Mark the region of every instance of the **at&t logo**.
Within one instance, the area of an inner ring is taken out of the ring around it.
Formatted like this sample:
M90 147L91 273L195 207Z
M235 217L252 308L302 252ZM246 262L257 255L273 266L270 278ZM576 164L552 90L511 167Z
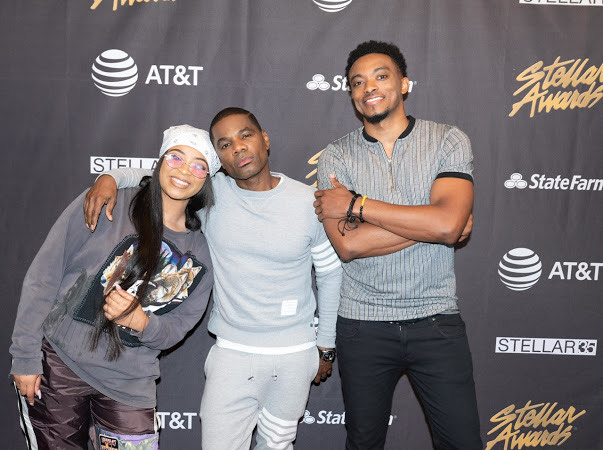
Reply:
M526 248L516 248L507 252L500 261L498 267L498 272L501 282L510 289L516 291L523 291L528 289L535 285L539 280L543 270L543 265L538 255L530 249ZM583 281L598 281L600 269L603 265L601 262L562 261L555 261L548 275L548 279Z
M92 78L96 87L107 96L117 97L125 95L134 88L138 79L138 68L131 56L119 49L109 49L97 57L92 67ZM203 70L203 66L162 64L152 64L149 69L145 80L145 84L185 86L198 86L199 74Z
M169 428L175 430L181 429L184 430L189 430L193 429L193 426L199 422L193 419L198 417L198 413L194 412L161 412L157 411L156 416L157 426L161 429Z
M108 96L117 97L125 95L133 89L138 79L138 68L134 61L128 54L121 50L117 49L111 49L105 51L97 57L92 67L92 78L96 87L103 93Z
M338 12L346 8L353 0L313 0L313 4L314 3L322 10L328 12Z
M527 290L537 283L542 273L542 264L538 255L530 249L524 248L515 248L505 254L499 264L499 268L498 272L500 279L509 289L517 291Z

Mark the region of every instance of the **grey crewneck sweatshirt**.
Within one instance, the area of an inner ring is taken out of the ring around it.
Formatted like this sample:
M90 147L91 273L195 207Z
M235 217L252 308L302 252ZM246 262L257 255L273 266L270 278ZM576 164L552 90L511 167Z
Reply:
M91 386L116 401L139 408L153 408L156 403L155 381L159 376L158 356L161 350L173 347L200 320L206 308L213 283L213 272L207 243L200 231L176 232L164 227L163 242L164 257L160 273L152 279L160 289L151 291L154 300L148 323L142 332L121 333L128 342L121 356L115 361L106 360L107 339L102 336L95 352L88 347L91 328L89 311L95 312L97 303L103 301L103 276L111 272L112 264L131 246L137 243L136 232L128 217L129 204L137 189L127 189L119 192L117 204L113 212L113 222L109 222L102 213L95 232L91 233L85 226L82 215L84 193L71 203L55 223L31 265L25 277L10 349L13 358L11 374L33 375L42 373L42 337L46 338L66 365ZM191 284L168 294L161 286L174 286L174 277L187 278Z
M217 202L209 213L199 212L212 257L215 275L214 302L208 327L217 337L248 346L278 347L299 345L315 340L318 346L333 348L335 344L335 328L342 273L341 264L314 212L313 203L315 189L279 173L271 174L281 179L279 185L268 191L250 191L239 188L233 179L219 172L211 179ZM106 172L114 177L119 188L136 186L148 170L124 168ZM314 266L318 298L317 303L312 290L312 266ZM320 320L316 337L314 325L314 312L318 306Z

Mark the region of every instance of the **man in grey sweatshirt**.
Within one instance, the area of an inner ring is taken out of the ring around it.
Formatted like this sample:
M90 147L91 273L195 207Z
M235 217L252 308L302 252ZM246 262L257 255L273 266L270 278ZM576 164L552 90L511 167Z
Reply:
M258 428L256 449L273 448L290 449L296 436L298 421L305 409L311 381L324 381L331 374L335 343L335 328L342 272L341 264L313 210L314 189L278 173L270 172L268 160L270 140L252 113L239 108L227 108L216 115L210 127L210 135L224 168L230 176L218 173L212 180L217 202L210 212L199 211L203 230L208 241L215 271L214 304L207 328L218 337L210 352L205 365L206 381L201 408L202 432L202 447L207 450L249 449L253 428ZM108 217L114 204L115 184L112 177L102 176L90 192L86 220L93 227L102 205L107 202ZM121 169L110 172L120 188L137 185L145 170ZM312 265L315 270L318 300L313 295L311 274ZM316 333L314 324L314 314L318 303L320 322Z

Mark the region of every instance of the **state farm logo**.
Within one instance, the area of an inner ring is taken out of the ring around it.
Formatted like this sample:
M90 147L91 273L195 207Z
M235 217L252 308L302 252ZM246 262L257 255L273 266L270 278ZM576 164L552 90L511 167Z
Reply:
M338 12L346 8L353 0L313 0L313 3L317 5L322 11L331 12Z
M507 252L500 261L498 267L498 272L501 282L510 289L516 291L523 291L532 287L538 282L543 271L543 265L538 255L533 250L526 248L516 248ZM603 263L597 262L571 261L555 261L549 271L548 280L556 279L566 281L572 280L577 281L598 281L600 269L603 265Z
M113 97L117 97L125 95L133 89L138 79L138 68L134 61L128 54L121 50L117 49L111 49L105 51L98 56L92 66L92 71L91 76L95 85L103 94Z
M504 186L509 189L517 188L518 189L523 189L527 187L527 182L525 181L520 173L513 173L508 180L505 181Z
M553 338L504 337L496 337L495 353L531 354L554 355L577 356L596 356L597 350L597 339L575 339Z
M548 190L566 190L589 191L599 191L603 190L603 179L591 178L585 178L580 175L574 175L568 178L557 175L554 177L543 174L533 174L530 178L530 183L523 179L523 175L519 173L514 173L504 182L504 186L509 189L523 189L527 188L531 189Z
M93 63L91 76L95 86L105 95L113 97L119 97L128 94L136 85L139 75L139 69L131 56L119 49L111 49L105 51L98 56ZM184 86L197 86L199 81L199 73L204 70L202 66L192 65L152 64L146 71L145 84Z
M542 265L539 256L531 250L526 248L515 248L505 254L499 263L499 268L498 272L500 279L509 289L517 291L527 290L537 283L542 273Z
M311 80L306 83L306 88L313 91L340 91L345 92L350 90L347 78L343 75L335 75L329 82L326 77L326 76L318 72L317 74L313 75ZM410 93L417 82L415 81L409 81L409 87L408 92Z
M347 84L347 78L342 75L338 75L334 76L331 83L328 82L323 74L316 74L312 76L312 80L306 83L307 89L312 90L316 90L325 91L329 90L338 91L349 91L349 88Z
M312 416L311 412L309 410L305 410L303 418L301 420L302 423L310 425L315 424L338 425L345 425L345 411L341 413L335 413L332 411L322 410L317 413L317 417ZM390 415L388 426L392 424L393 420L398 417L394 415Z
M310 411L306 410L305 409L304 415L302 419L302 422L306 424L312 424L316 422L316 421L315 417L311 416L311 415Z

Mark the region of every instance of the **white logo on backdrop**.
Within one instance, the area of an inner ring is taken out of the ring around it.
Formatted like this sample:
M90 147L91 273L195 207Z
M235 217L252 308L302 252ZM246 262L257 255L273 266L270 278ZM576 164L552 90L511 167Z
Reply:
M603 0L541 0L519 0L519 4L537 5L552 6L603 6Z
M504 181L504 186L509 189L517 188L522 189L526 188L530 189L549 190L566 190L589 191L603 191L603 179L593 178L585 178L578 174L568 177L562 177L561 175L551 176L544 174L533 174L529 177L530 183L524 179L521 173L513 173L508 180Z
M522 179L522 175L519 173L513 173L508 180L505 181L504 186L509 189L515 188L522 189L526 188L527 187L527 183L526 181Z
M153 170L155 168L158 158L146 158L122 156L118 157L104 156L90 156L90 174L100 174L108 170L124 168L137 168Z
M515 248L506 253L498 264L498 273L502 282L510 289L516 291L521 291L529 289L537 283L543 271L543 265L538 255L532 250L525 248ZM548 280L556 280L580 282L595 282L599 281L599 275L603 266L603 262L575 261L555 261L549 271Z
M138 80L139 70L132 57L122 50L110 49L98 56L93 64L91 75L95 85L104 94L113 97L123 96L130 92L135 86ZM167 86L171 85L181 87L198 86L204 67L196 65L153 64L149 67L144 84ZM141 68L139 73L144 74L147 69Z
M596 356L597 350L597 339L576 339L554 338L539 338L517 337L496 337L495 353L537 354L548 355L588 356Z
M312 80L307 83L306 86L309 90L314 90L319 89L323 91L325 91L329 89L330 88L330 84L326 81L324 75L320 74L315 74L312 78Z
M349 88L347 84L347 78L343 75L338 75L334 76L330 83L323 74L318 73L312 76L312 80L306 83L307 89L312 90L329 91L327 90L340 91L349 91Z
M337 413L332 411L322 410L318 411L316 417L312 416L311 412L309 410L305 410L304 415L301 422L310 425L314 424L323 425L345 425L345 412ZM397 418L397 415L390 415L388 425L392 425L393 420Z
M328 12L338 12L342 10L348 6L353 0L313 0L313 4L314 3L322 10Z
M524 248L515 248L505 254L499 264L499 268L498 273L502 282L510 289L516 291L521 291L529 289L537 283L542 273L542 264L538 255L530 249Z
M91 76L95 85L103 94L113 97L117 97L125 95L131 91L135 86L138 79L138 68L134 61L128 54L121 50L117 49L111 49L105 51L96 58L92 66L92 71Z
M157 424L160 429L165 429L169 427L170 429L175 430L181 429L184 430L190 430L198 424L198 412L164 412L156 411L156 418Z
M306 83L306 88L313 91L337 91L346 92L350 91L350 86L349 88L347 77L343 75L335 75L329 82L324 74L318 73L313 75L311 80ZM416 85L417 81L409 81L409 86L408 93L412 92L413 87Z
M312 424L316 422L316 421L315 417L311 416L311 415L310 411L306 410L305 410L302 422L308 424Z

